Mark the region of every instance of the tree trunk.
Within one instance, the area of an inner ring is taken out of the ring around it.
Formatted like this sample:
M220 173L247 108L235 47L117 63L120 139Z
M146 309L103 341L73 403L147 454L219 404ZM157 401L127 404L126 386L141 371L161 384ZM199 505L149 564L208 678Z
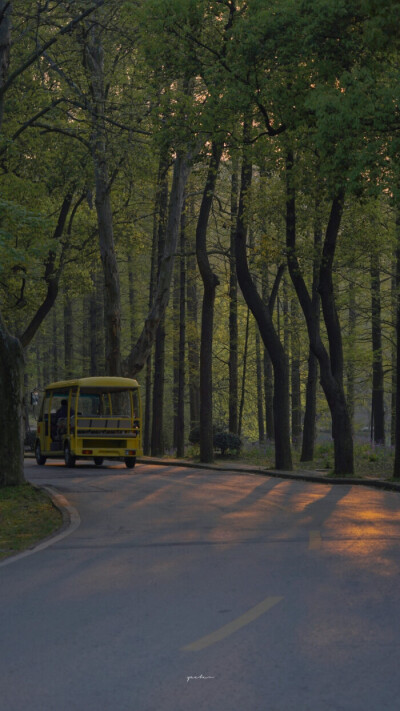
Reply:
M396 299L396 381L397 385L396 390L396 405L395 428L395 452L393 476L396 479L400 479L400 386L399 388L400 380L400 208L397 206L396 213Z
M24 370L24 353L20 341L10 335L0 314L0 382L1 396L0 419L0 487L18 485L24 482L23 467L24 448L23 443L23 414Z
M130 350L133 350L136 342L136 329L135 327L136 323L135 312L136 298L135 285L134 262L131 252L128 255L128 277L129 309L130 338Z
M242 432L243 415L245 399L246 380L247 370L248 346L249 337L249 333L250 311L248 307L247 311L246 322L245 334L245 338L242 361L243 365L242 370L242 376L241 393L239 409L239 413L238 430L237 434L240 436Z
M105 310L104 314L106 335L106 374L111 375L121 375L121 313L119 273L115 250L108 161L105 113L106 92L104 74L104 51L100 40L98 24L94 23L88 33L88 39L85 49L85 57L90 75L90 86L93 104L91 146L95 180L95 203L97 216L100 252L103 269L105 297L104 304Z
M148 310L150 313L153 306L157 268L157 258L159 230L159 224L165 211L165 206L163 206L163 199L167 186L167 177L168 165L164 156L160 156L154 205L154 212L150 270L148 304ZM152 414L151 410L152 394L152 348L151 346L146 362L144 410L143 435L143 450L145 455L149 455L151 450L151 432Z
M384 406L384 378L382 356L381 304L379 255L371 255L370 269L371 281L371 299L372 347L373 352L372 373L372 402L371 415L373 426L373 441L377 444L385 445Z
M0 423L0 487L22 484L24 480L23 465L23 430L22 426L23 408L24 354L20 341L9 334L0 311L0 388L1 392ZM0 89L4 86L8 73L11 38L11 4L4 0L0 0ZM0 130L2 126L4 103L4 96L1 92L0 99Z
M52 314L52 341L51 345L52 351L52 356L51 360L52 364L52 380L57 382L58 378L58 322L57 310L54 306Z
M185 233L186 229L186 224L185 211L183 211L182 218L180 248L180 276L179 285L180 289L179 308L179 337L178 360L177 416L176 439L176 453L177 457L184 457L185 433L185 352L186 330L186 302L185 298L186 290L186 268L185 259L186 237Z
M331 412L335 459L335 473L342 475L352 474L354 470L352 429L343 386L343 353L341 333L334 297L332 277L332 270L336 244L343 208L344 195L340 190L333 200L325 237L319 273L319 291L329 343L329 355L322 343L316 325L311 301L296 254L296 227L295 196L291 174L293 163L293 156L289 154L287 160L287 206L286 224L287 252L289 271L299 299L307 324L311 347L319 360L321 383Z
M22 346L26 348L32 340L47 315L55 303L58 294L59 284L59 280L62 272L64 261L64 252L68 239L62 244L58 267L56 264L56 252L55 247L50 247L44 267L45 268L43 278L48 289L42 302L20 338ZM63 234L69 211L72 203L73 193L68 193L65 197L61 206L57 223L52 238L56 243L60 241ZM70 230L72 223L73 217L82 199L80 198L75 205L69 222L68 237L70 236Z
M391 381L391 446L395 448L396 436L396 403L397 381L396 365L397 359L397 348L396 337L394 337L392 342L391 351L391 364L392 368ZM396 329L397 307L397 302L398 298L396 285L397 281L397 249L393 259L392 269L391 288L391 312L394 329Z
M165 358L165 320L163 315L160 321L157 328L155 340L154 361L153 395L152 404L152 420L151 451L152 455L162 455L164 452L164 433L163 429L164 421L164 380ZM161 177L158 228L157 253L158 257L157 276L159 280L163 253L164 254L165 249L168 196L168 191L167 172L164 170Z
M184 198L184 192L191 168L191 154L178 151L175 160L168 212L167 233L164 252L162 256L158 279L151 308L145 321L144 326L133 350L124 362L123 371L132 378L143 368L151 351L157 328L164 315L168 304L177 243Z
M302 448L300 460L302 462L312 461L314 457L314 449L316 434L316 394L318 378L318 360L310 348L308 359L308 370L306 388L306 402L303 426Z
M298 303L296 299L292 299L291 302L291 410L292 432L292 442L294 447L299 448L301 443L302 428L301 405L301 392L300 363L301 359L300 344L298 310Z
M260 336L257 328L255 336L256 350L256 368L257 390L257 410L258 432L258 438L260 446L264 441L265 437L264 418L263 395L263 387L262 366L261 359Z
M287 358L273 323L270 306L261 299L250 273L247 260L246 241L245 198L251 185L252 165L245 154L242 163L240 194L236 235L236 258L238 281L246 302L256 320L265 346L268 350L272 362L274 373L274 396L273 400L275 443L275 464L277 469L286 470L292 470L292 463L290 439L289 388L288 366Z
M103 274L95 271L92 275L93 288L90 295L89 310L89 327L90 345L89 356L90 362L89 371L91 376L98 376L103 374L105 362L104 356L105 352L104 343L104 322L102 278Z
M152 366L152 358L150 353L146 362L145 371L145 386L144 409L143 432L143 452L147 457L150 453L151 422L151 392L152 380L151 376Z
M204 287L202 310L200 354L200 461L207 463L213 461L213 422L212 371L212 354L214 307L216 288L219 283L217 276L213 273L208 258L206 242L208 224L215 188L219 164L222 152L222 145L212 144L212 151L206 183L203 194L196 230L196 252L197 260Z
M79 358L81 363L80 370L83 376L88 376L90 368L90 344L88 343L88 339L90 316L90 295L85 294L82 300L82 330L81 343L79 344L80 350L80 354Z
M66 289L64 292L64 373L66 379L73 377L73 321L72 302Z
M324 242L320 271L319 289L323 314L329 342L329 360L322 356L323 365L320 360L321 382L325 392L332 415L332 433L334 441L335 463L335 473L345 475L354 473L354 465L352 427L344 391L343 380L344 369L341 330L335 303L332 275L333 262L338 233L343 210L344 194L338 193L333 202Z
M318 377L319 366L317 358L310 346L308 360L308 371L306 389L306 400L303 427L302 450L300 460L301 462L312 461L314 457L314 449L316 437L316 401ZM322 228L320 216L320 200L318 195L315 204L314 239L314 255L310 321L313 329L318 337L320 330L320 297L318 291L319 274L321 254L322 234Z
M353 427L355 404L355 363L353 353L353 345L355 337L356 320L355 297L355 286L353 281L351 280L349 284L349 298L348 321L349 339L350 345L348 362L347 367L347 399L349 415Z
M0 0L0 89L2 89L7 79L9 66L11 39L11 21L12 3L7 0ZM2 90L0 93L0 129L1 131L4 111L4 95Z
M196 263L194 255L189 251L187 258L187 312L188 316L187 323L188 368L189 382L190 425L190 430L199 425L200 419L200 392L199 388L200 352L198 328L197 324L198 318L198 302L196 278ZM193 216L191 213L191 221L193 221Z
M264 345L263 362L264 388L265 410L266 434L267 440L271 442L274 440L274 424L273 401L274 386L273 381L273 374L272 363L267 349ZM262 298L264 303L267 304L269 299L268 270L268 265L265 264L262 276Z
M236 162L232 164L231 201L231 218L230 241L229 306L229 360L228 364L229 370L229 431L236 434L238 433L238 316L237 293L236 254L235 253L235 239L237 216L238 182L237 169Z
M163 416L164 412L164 379L165 357L165 334L164 317L159 324L157 329L155 341L154 362L153 396L152 403L152 423L151 446L151 454L154 456L160 456L164 454L164 420Z
M178 392L179 370L179 354L180 300L180 267L179 260L175 260L175 270L172 293L172 334L173 338L172 349L172 357L173 361L172 365L173 377L172 393L173 415L173 448L175 451L177 447L178 429Z

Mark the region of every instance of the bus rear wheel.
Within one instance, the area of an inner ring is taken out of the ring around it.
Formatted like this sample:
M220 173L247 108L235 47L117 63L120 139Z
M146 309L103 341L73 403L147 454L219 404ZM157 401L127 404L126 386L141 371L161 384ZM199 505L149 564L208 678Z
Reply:
M64 446L64 458L65 466L68 467L73 467L75 466L76 458L71 452L70 447L68 442L66 442Z
M96 456L98 457L94 457L94 462L96 466L101 466L103 464L104 458L102 457Z
M136 461L136 457L125 457L124 461L126 466L126 467L130 469L135 467Z

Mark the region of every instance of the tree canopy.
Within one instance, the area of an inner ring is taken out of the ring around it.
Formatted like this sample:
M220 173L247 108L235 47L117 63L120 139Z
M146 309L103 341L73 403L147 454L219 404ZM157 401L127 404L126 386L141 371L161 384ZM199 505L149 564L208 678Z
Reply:
M274 438L276 468L292 468L291 447L303 442L302 458L311 459L317 433L328 429L335 445L334 471L344 475L354 472L353 440L364 427L377 444L390 440L396 449L395 476L400 476L400 396L396 405L400 317L399 102L399 3L392 0L315 1L155 0L61 0L46 2L0 0L0 378L6 407L0 418L0 485L22 480L23 416L30 387L44 388L47 379L91 373L125 374L142 378L145 404L145 451L151 451L150 429L161 434L156 449L183 449L192 429L199 426L200 457L206 462L214 458L213 420L254 442Z

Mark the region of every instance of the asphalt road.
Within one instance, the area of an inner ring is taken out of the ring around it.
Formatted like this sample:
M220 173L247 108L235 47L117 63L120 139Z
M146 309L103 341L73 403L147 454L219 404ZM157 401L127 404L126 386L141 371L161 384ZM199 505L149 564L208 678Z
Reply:
M340 485L332 486L242 474L140 464L131 473L121 465L99 468L87 464L68 471L62 464L39 467L31 460L25 468L30 481L49 484L65 496L78 513L73 516L75 531L33 554L0 564L0 711L296 711L396 711L400 706L400 559L400 493Z

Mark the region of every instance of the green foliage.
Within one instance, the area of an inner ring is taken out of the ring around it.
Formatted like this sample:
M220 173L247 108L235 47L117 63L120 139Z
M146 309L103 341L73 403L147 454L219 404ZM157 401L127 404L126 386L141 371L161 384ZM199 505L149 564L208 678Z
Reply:
M242 446L242 443L240 438L237 434L229 432L219 432L214 435L213 440L214 447L221 450L221 454L223 457L226 453L228 451L237 455L239 454Z
M188 439L191 444L199 444L200 440L200 428L197 424L189 433ZM213 439L218 434L223 431L224 427L223 424L213 423Z
M213 445L215 449L220 449L223 456L228 450L232 453L239 454L242 446L241 438L234 433L228 432L224 429L223 425L213 424ZM200 441L200 430L199 426L197 426L191 430L188 438L190 443L194 445L198 445Z

